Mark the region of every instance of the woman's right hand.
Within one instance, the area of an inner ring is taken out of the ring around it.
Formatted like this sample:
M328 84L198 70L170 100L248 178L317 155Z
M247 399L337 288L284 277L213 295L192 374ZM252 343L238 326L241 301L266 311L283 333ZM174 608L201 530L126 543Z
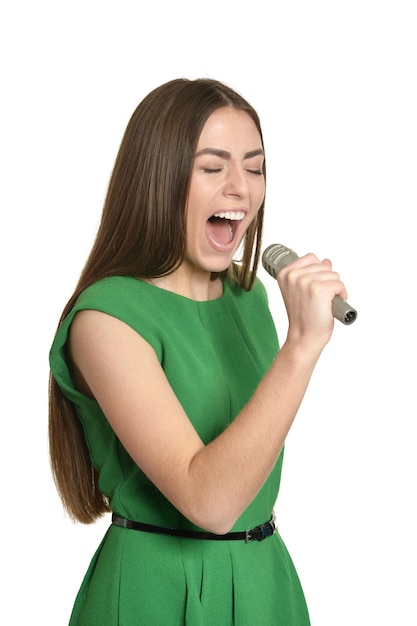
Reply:
M337 294L346 300L347 294L345 287L338 274L332 268L332 264L329 259L319 260L314 254L310 253L298 258L279 272L277 278L278 283L281 290L289 321L287 342L296 342L310 348L315 348L320 353L331 337L334 325L332 306L333 299Z

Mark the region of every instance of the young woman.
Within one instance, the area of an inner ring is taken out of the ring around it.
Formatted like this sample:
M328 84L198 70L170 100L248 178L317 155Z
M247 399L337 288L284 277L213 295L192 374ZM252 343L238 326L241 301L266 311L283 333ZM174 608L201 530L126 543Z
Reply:
M63 312L50 353L50 453L55 480L66 509L75 519L88 524L107 511L112 511L112 522L89 567L75 602L70 622L71 626L256 626L308 626L309 620L305 599L294 565L275 526L272 510L278 494L284 443L318 359L333 330L332 302L336 294L346 297L345 287L327 260L321 262L312 253L300 258L279 273L279 283L289 316L289 331L280 350L263 285L255 275L260 253L265 194L265 155L260 124L256 112L240 95L222 83L207 79L178 79L158 87L141 102L127 126L114 167L96 240L74 293Z

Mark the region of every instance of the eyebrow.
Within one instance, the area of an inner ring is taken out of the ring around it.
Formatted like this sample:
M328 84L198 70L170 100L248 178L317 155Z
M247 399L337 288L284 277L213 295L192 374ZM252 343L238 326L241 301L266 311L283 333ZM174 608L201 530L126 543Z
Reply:
M203 155L207 154L217 156L223 159L227 160L231 160L231 153L227 151L219 149L207 147L199 151L195 155L196 158ZM264 155L264 151L261 149L257 149L248 152L244 154L244 159L249 159L256 156L260 155Z

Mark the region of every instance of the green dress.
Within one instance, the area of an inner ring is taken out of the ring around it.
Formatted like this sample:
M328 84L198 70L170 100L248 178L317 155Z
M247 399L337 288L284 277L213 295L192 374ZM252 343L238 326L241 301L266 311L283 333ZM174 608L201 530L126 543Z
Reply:
M77 311L84 309L100 310L124 321L152 345L171 385L203 442L208 443L226 428L250 398L278 351L278 341L262 283L257 279L253 290L246 292L236 284L225 281L223 295L216 300L197 302L131 277L111 277L99 281L84 291L56 334L50 353L51 369L64 395L74 403L83 426L92 461L99 473L99 488L108 497L111 510L125 518L168 527L197 530L156 488L127 454L96 402L75 390L66 361L66 343L71 322ZM69 626L308 626L310 622L303 592L294 565L278 532L262 541L214 541L175 537L132 530L110 525L91 562L74 604ZM269 520L278 494L283 454L257 496L240 517L232 530L240 531L252 528Z

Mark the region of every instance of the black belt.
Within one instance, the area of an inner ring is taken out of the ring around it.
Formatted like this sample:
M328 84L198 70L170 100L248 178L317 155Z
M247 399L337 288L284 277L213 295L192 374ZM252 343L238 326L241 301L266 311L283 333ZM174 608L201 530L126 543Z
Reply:
M204 531L199 531L185 530L159 526L130 520L119 516L114 513L112 515L112 523L120 527L147 532L174 536L194 539L215 540L244 540L247 544L255 540L260 541L272 535L276 529L273 515L270 521L249 530L238 532L230 532L226 534L220 535Z

